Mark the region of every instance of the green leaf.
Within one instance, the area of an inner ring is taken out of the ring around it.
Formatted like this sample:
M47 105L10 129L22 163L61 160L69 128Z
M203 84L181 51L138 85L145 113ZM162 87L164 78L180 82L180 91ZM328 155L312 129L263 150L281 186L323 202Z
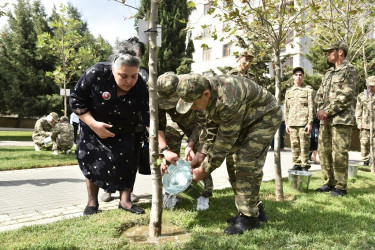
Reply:
M187 7L190 9L195 7L196 5L194 1L188 1L187 3Z

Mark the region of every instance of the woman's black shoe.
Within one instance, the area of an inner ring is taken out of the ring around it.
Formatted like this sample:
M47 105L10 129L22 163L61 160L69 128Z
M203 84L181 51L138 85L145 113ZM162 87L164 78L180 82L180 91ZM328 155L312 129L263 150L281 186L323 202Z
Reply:
M83 213L83 215L92 215L98 213L98 206L89 206L87 205Z
M144 214L145 213L144 209L134 204L132 205L130 209L126 208L121 206L121 204L120 202L118 208L123 210L128 211L132 213L140 214Z

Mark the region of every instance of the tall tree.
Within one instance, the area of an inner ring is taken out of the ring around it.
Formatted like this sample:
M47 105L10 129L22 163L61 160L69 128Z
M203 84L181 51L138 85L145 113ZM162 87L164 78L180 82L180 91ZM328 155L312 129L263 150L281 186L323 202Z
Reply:
M281 105L281 93L280 89L281 83L281 51L296 37L300 36L304 29L306 23L304 19L304 15L308 7L303 5L301 0L292 1L288 0L263 0L255 1L251 0L231 1L222 1L215 0L210 1L212 9L208 12L223 21L234 24L230 28L226 34L230 36L238 35L247 38L252 41L260 41L268 47L272 49L272 61L275 71L275 96ZM280 135L278 130L275 137L275 180L276 186L275 190L276 200L284 200L282 181L280 157Z
M160 4L158 12L159 19L159 23L162 27L162 43L158 51L157 65L159 74L162 74L168 71L176 72L178 67L185 65L190 65L187 59L188 57L185 52L186 48L186 33L187 21L191 10L188 6L186 0L177 0L173 1L160 1ZM148 20L150 15L151 0L141 0L141 5L135 19L143 19ZM142 57L142 64L147 65L148 61L148 57ZM145 55L148 55L147 51L148 47L147 46Z
M77 79L86 68L101 60L104 54L108 55L111 48L108 43L107 44L101 36L96 41L87 29L87 25L83 24L79 18L81 17L79 13L74 7L61 4L59 13L54 11L53 16L54 18L51 22L52 32L46 32L38 36L38 48L46 55L53 55L57 60L53 71L46 72L55 82L59 86L63 88L64 108L64 115L67 115L67 95L66 91L68 83Z
M338 0L331 0L327 1L321 0L312 1L310 10L306 17L309 21L308 33L311 38L314 45L326 46L334 41L344 41L348 46L348 60L352 61L357 57L362 57L362 49L371 35L374 31L375 11L375 0L350 0L346 1Z
M1 96L4 105L1 109L2 113L10 113L17 114L21 117L26 117L41 116L52 110L57 110L61 109L61 103L57 100L59 96L52 93L57 93L57 89L45 75L45 71L50 68L49 59L38 54L35 45L38 33L47 31L47 27L42 25L43 19L46 15L43 8L40 8L40 1L35 1L32 7L28 0L18 0L14 7L14 13L8 13L8 27L3 30L0 43L3 45L0 49L0 67L7 73L0 78Z
M157 58L156 32L151 32L149 39L149 63L150 77L149 81L150 103L150 164L152 167L152 206L150 215L149 232L149 236L154 238L161 236L162 224L162 203L163 199L162 192L162 185L160 168L160 164L157 163L158 155L158 105L157 88L156 84L158 75ZM156 31L158 22L158 12L159 0L152 0L150 8L150 22L149 29L152 31Z

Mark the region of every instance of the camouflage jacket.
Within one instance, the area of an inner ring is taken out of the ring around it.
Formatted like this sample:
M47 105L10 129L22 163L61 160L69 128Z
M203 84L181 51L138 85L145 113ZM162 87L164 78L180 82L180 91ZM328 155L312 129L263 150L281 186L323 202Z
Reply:
M357 100L355 115L357 124L362 124L365 129L370 129L370 96L366 97L364 93L363 92L358 95ZM372 94L372 105L374 112L375 110L375 103L374 98L375 100L375 94Z
M345 59L337 68L332 67L326 72L321 85L316 95L315 99L318 111L323 110L328 114L329 121L321 121L320 124L345 125L354 125L355 102L356 90L356 84L358 80L357 74L353 66Z
M314 101L315 93L314 89L310 86L303 83L299 88L294 86L290 88L286 91L285 98L285 122L286 126L306 126L307 124L312 125L315 113L315 105Z
M46 119L47 118L40 118L42 119L37 120L36 125L35 123L34 130L32 136L33 139L37 136L49 137L51 135L52 129L55 127L49 123Z
M201 166L206 173L210 173L221 165L225 158L231 151L235 144L241 132L246 129L262 117L270 112L279 108L279 106L274 96L265 89L253 81L246 78L235 76L219 76L217 77L206 78L210 81L211 89L211 96L206 111L208 117L207 126L207 137L206 141L207 155Z
M254 80L255 77L254 74L251 73L249 69L246 74L247 75L244 75L236 68L231 70L228 73L228 75L235 75L245 77L249 79Z
M159 109L159 130L165 131L167 124L167 113L173 122L175 122L188 138L188 141L192 141L196 144L199 140L199 138L204 132L206 125L206 116L204 111L199 112L191 110L184 114L181 114L176 111L176 107L171 109ZM199 149L200 150L201 146Z
M59 145L64 145L72 147L74 142L74 129L72 125L68 122L59 122L53 129L51 138Z

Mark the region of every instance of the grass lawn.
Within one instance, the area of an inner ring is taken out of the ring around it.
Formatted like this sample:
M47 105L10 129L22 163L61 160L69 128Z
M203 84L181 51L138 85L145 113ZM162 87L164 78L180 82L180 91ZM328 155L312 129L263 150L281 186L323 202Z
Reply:
M5 147L0 147L0 171L8 170L23 169L58 166L71 165L78 164L74 154L67 155L63 154L57 155L59 156L52 155L52 151L44 151L46 150L39 151L35 151L34 147L28 146L7 146ZM75 146L72 150L73 153Z
M316 193L312 190L322 185L322 174L314 172L310 185L310 190L306 193L301 193L292 189L285 179L284 184L285 201L281 202L275 201L274 192L274 182L266 182L262 184L261 194L269 220L269 223L262 223L262 228L239 235L233 236L227 236L222 233L227 226L226 219L236 214L233 195L231 189L218 190L214 191L214 197L210 199L210 209L206 211L195 211L196 203L184 198L177 209L163 212L163 223L171 223L187 230L191 234L187 242L169 242L156 245L146 245L131 242L120 234L134 225L147 225L149 221L150 204L141 204L148 212L144 215L136 215L117 210L105 211L94 216L74 218L47 225L39 225L27 227L13 231L0 233L0 249L131 249L288 249L375 249L375 195L374 191L375 181L375 174L360 169L356 182L349 182L349 195L345 197L331 197L326 193Z
M0 141L32 141L32 131L0 131Z

